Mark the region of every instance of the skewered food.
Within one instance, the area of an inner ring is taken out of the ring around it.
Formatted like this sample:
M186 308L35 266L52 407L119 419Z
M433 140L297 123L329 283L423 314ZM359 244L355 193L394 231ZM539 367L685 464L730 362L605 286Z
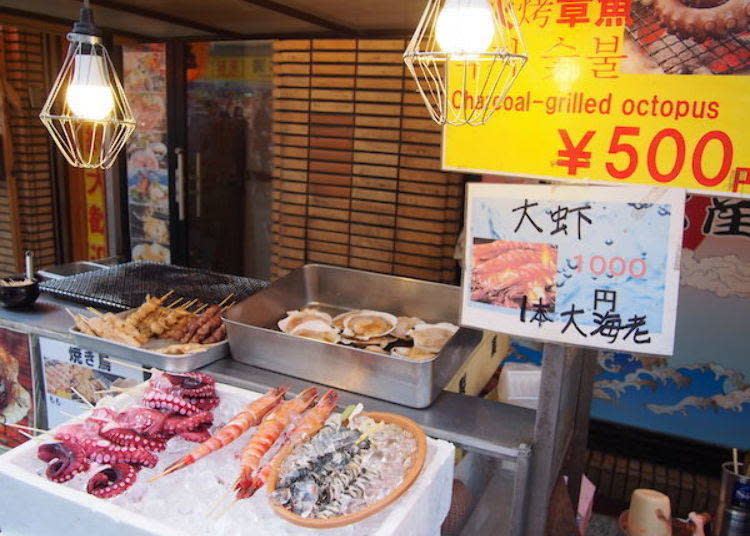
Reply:
M207 431L214 419L211 411L199 411L189 416L172 410L192 405L196 400L207 400L217 398L214 378L200 373L173 374L157 372L150 381L141 402L148 407L135 405L121 412L106 408L95 408L83 422L60 426L54 432L54 442L41 444L36 457L48 464L45 473L48 479L60 483L71 481L77 474L91 470L93 464L104 465L88 481L86 488L88 493L101 498L111 498L124 492L134 484L141 467L154 467L158 461L157 453L165 450L167 441L177 436L189 441L202 441L210 437ZM170 404L156 404L162 396L169 398Z
M221 305L201 306L193 311L189 310L196 306L197 300L193 300L180 305L184 298L179 298L168 305L164 306L164 301L170 292L160 298L147 296L143 304L128 314L126 318L110 313L105 314L90 308L97 315L89 317L70 312L79 331L88 335L92 335L139 348L146 346L152 341L157 339L176 342L161 348L155 348L152 344L150 349L169 355L182 355L205 350L207 345L217 343L226 339L226 329L223 323ZM198 314L207 307L203 314Z
M278 322L279 329L288 334L329 343L338 343L357 347L373 353L418 360L433 359L459 328L449 323L428 324L418 317L403 316L397 317L386 312L370 310L352 310L339 314L332 318L328 313L312 307L307 307L300 310L286 312L287 316Z
M161 475L157 475L153 480L169 474L194 463L234 441L250 428L259 424L264 416L277 406L286 392L287 388L281 387L270 390L264 395L249 403L215 434L206 441L168 467Z
M292 444L284 449L278 460L278 477L274 491L270 495L271 501L304 518L324 519L342 516L360 511L387 496L401 484L407 471L414 463L417 449L417 440L411 433L395 424L375 421L370 417L360 414L346 418L342 413L329 418L323 428L315 434L308 435L309 440Z

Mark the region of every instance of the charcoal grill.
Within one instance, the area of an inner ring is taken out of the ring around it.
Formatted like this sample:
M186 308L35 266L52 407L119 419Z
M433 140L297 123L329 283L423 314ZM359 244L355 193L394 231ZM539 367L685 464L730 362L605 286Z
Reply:
M653 6L646 6L639 2L633 2L631 10L632 23L628 26L628 33L639 46L668 74L690 74L694 72L701 74L732 74L745 71L750 68L750 31L737 34L729 34L723 39L708 38L700 44L690 38L684 39L670 33L662 26L654 12Z
M109 268L79 274L56 280L46 281L39 286L42 290L62 299L111 310L120 311L134 308L142 304L147 294L160 296L172 289L174 297L197 298L206 303L219 303L230 294L234 294L232 300L241 300L268 286L267 282L252 278L223 274L192 268L145 261L136 261L122 264Z

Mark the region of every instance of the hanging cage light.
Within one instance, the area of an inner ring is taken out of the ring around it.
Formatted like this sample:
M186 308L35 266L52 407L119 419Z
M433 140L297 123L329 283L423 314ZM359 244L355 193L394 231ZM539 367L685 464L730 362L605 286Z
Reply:
M511 0L429 0L416 30L404 54L404 60L428 109L433 120L440 125L480 125L487 122L502 102L528 58L527 52Z
M48 130L56 145L71 166L85 168L109 168L114 162L119 152L135 129L135 121L123 89L107 51L103 44L101 31L94 26L92 13L88 0L84 0L79 19L67 37L70 44L62 67L40 114L40 119Z

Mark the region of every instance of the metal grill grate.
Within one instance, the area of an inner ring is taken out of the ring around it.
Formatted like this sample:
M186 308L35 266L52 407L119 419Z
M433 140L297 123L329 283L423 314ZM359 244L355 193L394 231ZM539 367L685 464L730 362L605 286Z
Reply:
M750 32L731 35L721 40L710 38L702 43L697 43L691 39L683 39L670 33L661 25L652 6L645 6L639 2L634 1L631 10L632 23L628 29L629 36L668 74L733 74L750 68Z
M66 300L117 310L131 309L141 304L147 294L160 295L172 289L174 297L197 298L206 303L218 303L231 293L234 293L233 300L243 299L268 286L268 282L250 278L222 274L185 267L149 262L130 262L110 268L79 274L61 279L44 282L40 287L45 291Z

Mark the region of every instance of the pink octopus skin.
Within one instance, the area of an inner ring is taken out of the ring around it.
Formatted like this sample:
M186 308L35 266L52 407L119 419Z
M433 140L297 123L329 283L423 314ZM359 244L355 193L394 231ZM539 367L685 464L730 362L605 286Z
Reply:
M103 429L100 433L101 437L108 440L117 445L124 446L130 446L142 448L151 451L160 452L166 450L166 444L164 440L156 437L147 437L137 433L130 429L124 428L113 428Z
M182 398L172 394L163 393L151 391L144 394L143 403L150 408L167 411L187 416L191 416L198 413L202 410L193 404Z
M195 429L205 425L210 425L213 421L213 415L208 411L204 411L192 416L186 417L185 416L173 415L167 417L162 428L163 433L174 435L195 430Z
M90 465L86 458L83 448L78 444L70 442L61 442L57 443L48 443L39 446L37 453L38 458L48 464L45 474L48 479L55 482L62 483L69 481L77 474L88 470Z
M91 477L87 484L87 492L100 498L110 498L119 495L128 489L135 483L138 471L138 467L125 463L115 463L110 466L98 472Z

